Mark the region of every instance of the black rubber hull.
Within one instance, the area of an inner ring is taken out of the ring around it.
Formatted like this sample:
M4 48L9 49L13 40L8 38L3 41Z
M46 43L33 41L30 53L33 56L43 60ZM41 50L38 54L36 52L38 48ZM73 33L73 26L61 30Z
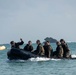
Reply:
M21 49L11 49L11 50L7 52L7 56L9 60L16 60L20 59L21 60L29 60L27 59L34 57L34 58L38 57L34 54L33 54L30 52L25 51Z
M30 58L34 58L38 57L38 56L34 54L30 52L22 50L23 49L11 49L11 50L7 52L7 56L9 60L20 60L18 59L23 60L28 60ZM69 57L71 58L53 58L56 59L73 59L71 60L76 59L76 56L75 58ZM43 56L39 56L40 57L45 57Z

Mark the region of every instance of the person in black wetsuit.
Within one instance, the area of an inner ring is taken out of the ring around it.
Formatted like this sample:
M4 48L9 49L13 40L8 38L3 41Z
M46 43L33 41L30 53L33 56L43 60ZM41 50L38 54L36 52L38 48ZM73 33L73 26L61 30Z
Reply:
M45 55L47 58L51 58L53 54L53 50L51 46L49 41L46 41L43 47L44 47L45 53Z
M60 41L61 43L61 47L62 45L64 53L63 56L65 58L70 58L71 57L70 52L70 48L69 50L67 43L63 40L65 39L61 39Z
M29 40L27 45L26 43L26 47L25 45L24 49L26 51L32 52L33 50L32 42L30 41Z
M22 42L17 42L17 43L13 41L10 42L11 46L11 49L14 48L20 49L20 45L24 45L22 44L24 43L22 39L19 40Z

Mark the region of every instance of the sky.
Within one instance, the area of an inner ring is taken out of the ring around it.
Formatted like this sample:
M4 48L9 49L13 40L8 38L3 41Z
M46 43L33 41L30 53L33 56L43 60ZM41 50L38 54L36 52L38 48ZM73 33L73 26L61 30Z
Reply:
M66 40L67 41L72 41L76 42L76 32L75 34L76 30L76 0L0 0L0 43L10 43L11 40L13 40L17 42L21 40L19 39L22 38L26 44L28 42L26 41L32 40L30 41L34 42L38 39L41 40L42 43L46 37L52 37L58 40L60 40L62 38Z

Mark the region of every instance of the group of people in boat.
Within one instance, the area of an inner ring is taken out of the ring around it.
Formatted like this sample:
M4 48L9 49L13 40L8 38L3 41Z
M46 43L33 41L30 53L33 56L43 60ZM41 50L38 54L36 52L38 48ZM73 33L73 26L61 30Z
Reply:
M52 49L51 45L49 41L44 42L44 45L41 44L40 40L38 40L36 41L37 47L35 51L32 45L32 42L31 41L27 41L29 42L24 46L23 50L26 51L27 51L39 56L43 56L49 58L70 58L71 57L70 53L70 49L69 49L67 44L64 39L59 39L61 40L56 42L57 48L56 46L56 51L53 51L53 47ZM18 41L17 43L13 41L10 42L11 46L11 48L15 48L20 49L20 45L23 45L24 43L24 42L21 38L19 43Z

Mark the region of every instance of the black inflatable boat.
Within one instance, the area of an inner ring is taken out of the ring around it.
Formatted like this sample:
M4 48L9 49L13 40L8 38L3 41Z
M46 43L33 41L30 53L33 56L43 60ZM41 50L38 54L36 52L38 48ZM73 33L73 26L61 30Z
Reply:
M9 60L19 60L17 59L25 60L29 60L27 59L34 57L32 58L36 58L38 56L30 52L26 51L25 51L22 49L11 49L11 50L7 52L7 56Z
M41 57L43 56L38 56L30 52L26 51L25 51L22 49L11 49L11 50L7 52L7 56L9 60L28 60L30 58L34 58ZM76 59L76 57L71 57L69 58L61 58L64 59ZM54 58L57 59L59 58Z

